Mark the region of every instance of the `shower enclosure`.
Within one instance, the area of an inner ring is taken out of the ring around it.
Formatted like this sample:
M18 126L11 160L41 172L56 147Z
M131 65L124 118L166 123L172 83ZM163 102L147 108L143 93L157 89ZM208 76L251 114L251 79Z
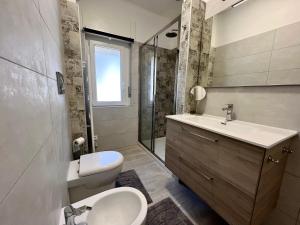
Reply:
M139 142L145 146L150 151L161 160L165 162L166 122L166 115L170 115L175 114L176 92L176 82L178 66L179 46L179 37L180 17L173 21L167 26L156 34L148 41L140 47L140 82L139 127Z

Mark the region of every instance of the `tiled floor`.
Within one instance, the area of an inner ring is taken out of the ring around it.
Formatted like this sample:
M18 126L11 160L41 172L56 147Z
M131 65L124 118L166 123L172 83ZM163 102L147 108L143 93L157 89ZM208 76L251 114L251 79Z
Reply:
M194 224L201 225L228 225L220 217L203 202L191 191L178 183L178 180L165 168L163 164L146 150L138 146L133 146L124 148L118 150L124 155L125 159L123 170L124 171L135 169L140 178L153 200L154 204L167 197L171 197L174 201L191 220Z
M155 141L155 149L154 151L157 156L162 160L165 161L165 153L166 137L162 137L160 138L156 138Z

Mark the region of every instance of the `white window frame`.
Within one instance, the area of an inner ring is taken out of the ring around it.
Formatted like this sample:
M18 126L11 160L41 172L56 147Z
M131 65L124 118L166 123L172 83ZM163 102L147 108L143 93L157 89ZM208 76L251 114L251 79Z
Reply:
M125 106L130 106L129 88L130 90L130 46L122 43L118 44L107 43L105 40L101 41L90 40L90 59L91 71L92 91L91 89L92 95L92 103L94 107L102 107ZM95 53L95 47L102 47L107 48L116 49L120 51L120 66L121 72L120 70L121 86L121 101L97 101L97 87L96 76Z

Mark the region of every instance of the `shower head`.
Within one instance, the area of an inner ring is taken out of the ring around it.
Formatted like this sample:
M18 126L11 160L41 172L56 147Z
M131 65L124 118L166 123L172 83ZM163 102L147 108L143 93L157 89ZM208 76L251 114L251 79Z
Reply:
M166 37L170 38L174 38L177 37L178 33L178 30L174 29L171 31L166 33Z

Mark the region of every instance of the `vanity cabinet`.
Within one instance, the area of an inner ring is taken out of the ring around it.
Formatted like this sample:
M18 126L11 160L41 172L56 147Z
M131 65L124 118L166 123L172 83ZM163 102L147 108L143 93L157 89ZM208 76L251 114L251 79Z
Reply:
M283 174L288 154L292 146L292 138L284 141L269 149L264 148L253 145L190 125L170 119L168 119L167 126L166 151L166 165L177 177L197 194L231 225L260 225L276 205L280 189Z

